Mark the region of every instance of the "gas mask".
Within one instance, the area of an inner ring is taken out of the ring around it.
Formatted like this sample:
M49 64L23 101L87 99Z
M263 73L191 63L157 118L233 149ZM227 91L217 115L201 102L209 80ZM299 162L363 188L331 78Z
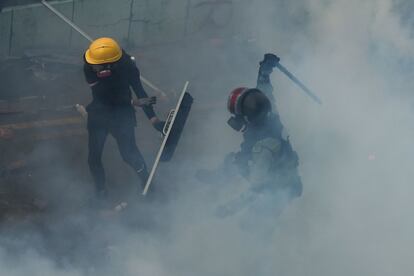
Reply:
M228 125L232 128L238 132L243 132L245 131L247 127L247 123L243 116L232 116L227 122Z
M91 65L94 72L96 72L98 78L106 78L112 76L112 72L111 68L112 68L111 64L106 64L104 65Z
M247 130L248 125L257 126L263 124L266 120L268 114L271 110L271 105L269 100L260 90L255 88L251 89L244 87L239 87L232 91L229 96L227 104L228 111L234 115L227 121L228 125L238 132L243 132Z

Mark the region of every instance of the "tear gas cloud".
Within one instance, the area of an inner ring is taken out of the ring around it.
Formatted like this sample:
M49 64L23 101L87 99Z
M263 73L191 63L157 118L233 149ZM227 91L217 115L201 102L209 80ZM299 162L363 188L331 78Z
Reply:
M227 63L244 65L228 69L228 75L216 75L206 70L218 60L225 60L239 50L234 48L219 52L211 50L193 53L200 64L188 63L178 66L177 74L185 75L196 71L209 77L195 84L195 97L206 99L205 92L225 101L229 89L242 85L254 85L258 61L264 52L274 52L282 57L282 63L294 72L322 98L323 105L314 104L280 73L272 73L278 110L301 161L299 168L304 185L304 195L289 205L278 219L275 232L271 240L263 241L240 229L236 218L219 219L214 216L214 209L221 201L231 197L237 183L219 183L212 188L195 181L194 172L199 168L217 166L227 152L237 149L240 138L224 125L228 115L225 109L206 115L194 111L180 145L190 144L191 150L177 152L177 162L165 166L168 173L174 172L170 185L174 186L173 199L164 204L141 204L128 213L129 221L91 219L92 214L53 214L49 219L48 233L39 233L34 226L22 224L3 231L0 270L0 275L160 275L262 275L263 271L273 271L273 275L410 275L414 270L410 253L414 224L411 219L413 206L411 198L413 173L411 166L414 150L411 142L414 135L412 101L414 58L413 28L404 15L411 2L389 0L367 1L348 0L286 1L257 0L246 3L242 23L250 32L254 49L250 55Z

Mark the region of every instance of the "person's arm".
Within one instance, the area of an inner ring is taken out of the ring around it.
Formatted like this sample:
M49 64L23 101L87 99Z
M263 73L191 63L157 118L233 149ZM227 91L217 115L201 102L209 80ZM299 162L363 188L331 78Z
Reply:
M156 102L154 97L149 98L141 82L140 77L140 72L134 61L131 59L129 66L130 66L129 71L129 81L132 88L138 100L137 104L141 107L149 120L156 129L162 132L164 126L164 122L160 121L154 111L153 106Z
M281 148L281 141L277 139L272 138L268 138L258 142L252 149L252 161L250 167L250 181L253 190L260 190L267 187L265 186L269 184L269 182L271 171L272 166L274 166L275 158L276 155L280 154Z
M244 178L248 179L250 174L249 163L249 159L250 161L252 156L251 154L252 146L253 148L252 140L249 136L249 133L244 133L244 141L241 143L240 147L240 151L236 152L234 155L233 163L238 167L239 172Z
M280 58L273 54L265 54L263 61L260 62L260 66L257 81L257 89L261 90L270 100L273 106L275 104L275 100L273 94L273 88L272 84L270 80L270 75L273 71L274 68L280 60Z
M140 79L140 74L139 70L135 64L131 64L130 66L129 73L129 78L130 84L135 94L138 99L144 99L149 97L144 89ZM143 105L142 108L148 119L152 120L156 115L151 104L147 105Z

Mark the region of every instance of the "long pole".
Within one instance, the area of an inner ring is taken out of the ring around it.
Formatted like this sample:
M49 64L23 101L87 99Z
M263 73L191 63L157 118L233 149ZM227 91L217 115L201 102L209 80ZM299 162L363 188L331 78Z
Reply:
M277 63L276 67L283 73L291 80L303 90L309 97L319 104L322 104L322 102L320 98L309 89L298 79L289 71L282 65L279 63Z
M90 42L94 41L93 40L91 36L90 36L85 32L78 26L76 24L66 17L52 6L45 0L43 0L40 2L57 16L70 26L81 35ZM146 85L155 91L161 94L161 96L166 97L167 95L164 91L159 88L148 80L142 76L141 77L141 81Z
M90 36L74 23L57 10L45 0L42 0L42 4L45 6L57 16L70 26L86 39L90 42L94 41L93 40Z

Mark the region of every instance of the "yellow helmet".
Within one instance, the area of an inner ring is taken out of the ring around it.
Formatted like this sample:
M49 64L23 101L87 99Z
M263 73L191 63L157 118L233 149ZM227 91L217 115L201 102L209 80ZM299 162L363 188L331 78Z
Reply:
M114 40L110 38L104 37L95 40L91 44L85 54L85 59L89 64L96 65L116 62L121 59L122 55L122 50L118 43Z

